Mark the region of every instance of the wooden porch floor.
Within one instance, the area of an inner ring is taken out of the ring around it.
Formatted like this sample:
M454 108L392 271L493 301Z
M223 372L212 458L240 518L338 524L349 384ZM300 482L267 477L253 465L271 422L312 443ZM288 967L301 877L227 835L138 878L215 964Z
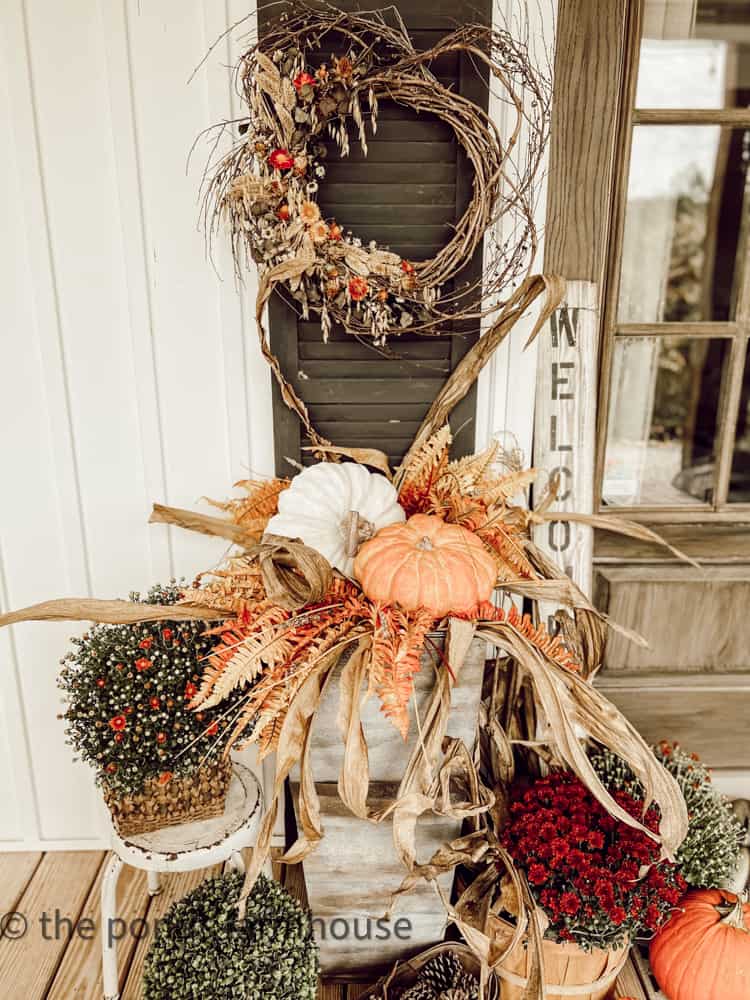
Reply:
M7 1000L102 1000L102 990L99 927L99 893L106 852L60 852L52 853L0 853L0 923L6 914L21 913L27 922L24 935L10 938L19 925L16 921L0 937L0 998ZM118 885L118 915L129 923L140 918L152 925L176 901L210 875L218 873L218 868L162 877L163 892L155 898L148 897L145 874L125 866ZM141 996L141 973L150 939L128 936L119 943L119 959L121 1000L138 1000ZM367 983L339 984L331 983L321 986L319 1000L354 1000L369 988ZM619 979L614 997L647 998L635 969L629 964ZM275 874L298 899L306 900L301 867L279 867Z

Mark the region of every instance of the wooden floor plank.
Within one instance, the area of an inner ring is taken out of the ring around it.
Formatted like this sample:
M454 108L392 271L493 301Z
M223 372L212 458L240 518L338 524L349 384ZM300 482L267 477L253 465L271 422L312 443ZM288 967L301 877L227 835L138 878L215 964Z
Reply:
M0 939L0 997L22 997L28 1000L43 1000L61 962L69 942L67 921L76 924L105 857L104 852L56 852L43 857L17 905L17 910L27 918L28 928L24 937L14 940Z
M42 852L13 852L0 855L0 916L14 911L42 858Z
M101 949L101 928L100 889L105 866L103 865L86 902L82 917L90 919L96 929L95 935L87 940L77 937L70 942L46 1000L101 1000L103 993ZM122 919L129 929L135 920L146 917L149 906L146 873L124 865L118 884L117 918ZM120 989L122 990L137 941L131 932L127 932L118 942L118 964L120 972Z
M327 984L321 983L318 992L318 1000L346 1000L345 988L337 984Z
M367 984L359 983L347 986L346 989L346 1000L358 1000L367 996L369 991L374 984L375 983Z
M648 995L644 988L640 977L631 957L629 957L626 963L616 981L614 995L615 998L625 997L634 1000L648 1000Z
M216 865L211 868L192 872L167 875L162 875L162 893L151 899L146 918L150 928L163 916L172 904L184 896L206 879L221 873L221 865ZM126 982L122 992L122 1000L141 1000L141 983L145 958L151 941L151 933L137 942L127 976Z

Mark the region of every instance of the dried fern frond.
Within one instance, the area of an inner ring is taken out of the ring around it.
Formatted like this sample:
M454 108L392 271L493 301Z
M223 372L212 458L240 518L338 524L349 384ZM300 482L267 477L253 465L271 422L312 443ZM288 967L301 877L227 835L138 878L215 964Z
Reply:
M198 693L191 703L191 707L209 708L219 703L235 688L253 682L264 668L272 667L288 659L293 649L289 636L289 611L273 606L253 620L251 624L241 621L226 623L221 630L222 640L215 648L209 660L209 665Z
M500 522L489 526L477 527L476 533L496 560L498 568L498 582L500 583L515 579L537 579L538 575L534 567L525 554L523 542L523 536L509 529Z
M277 750L280 736L284 721L288 712L288 706L282 709L264 726L257 740L258 747L257 758L259 763L263 761L268 754L273 753Z
M538 475L538 470L532 469L514 471L490 481L483 483L479 494L488 507L501 502L507 502L525 491L536 479Z
M410 723L408 707L414 687L414 678L421 670L421 656L426 635L435 622L432 613L423 609L409 616L395 607L373 608L373 625L374 631L371 666L370 687L376 691L381 701L381 708L406 741Z
M452 438L449 425L445 425L432 435L410 460L408 465L401 470L401 484L399 494L399 500L404 507L408 515L423 510L417 504L429 495L448 465L448 459Z
M228 513L232 520L247 530L249 534L261 536L270 517L278 512L278 496L289 487L289 480L283 479L265 480L243 480L233 484L237 488L243 488L248 493L246 497L234 498L224 501L219 501L206 498L209 504Z
M200 587L188 588L183 594L181 603L200 603L228 613L228 617L238 617L248 611L258 614L258 604L266 599L260 567L257 561L246 556L236 556L228 559L223 568L201 576ZM202 577L211 576L210 582L203 583Z
M520 614L514 605L507 613L489 602L482 602L471 614L471 619L479 622L505 622L528 640L550 659L559 665L576 673L580 672L580 665L559 636L551 636L543 624L534 624L529 614Z
M496 462L500 446L499 441L494 441L491 445L482 452L464 457L449 463L439 481L439 485L443 485L444 480L450 488L458 490L463 493L467 493L484 480L488 469Z

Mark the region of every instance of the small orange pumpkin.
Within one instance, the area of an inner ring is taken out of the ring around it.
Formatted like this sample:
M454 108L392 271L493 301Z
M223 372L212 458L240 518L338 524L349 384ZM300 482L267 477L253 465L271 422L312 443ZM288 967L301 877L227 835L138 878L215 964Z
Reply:
M497 578L497 565L477 535L458 525L445 523L440 517L416 513L407 522L386 526L361 547L355 561L354 574L359 581L365 594L372 600L384 604L398 604L407 612L426 607L436 618L452 612L458 613L467 612L490 597Z
M741 898L731 892L719 889L691 890L681 901L681 911L671 918L653 940L650 947L650 962L659 987L673 1000L747 1000L750 995L750 905L746 901L746 893Z

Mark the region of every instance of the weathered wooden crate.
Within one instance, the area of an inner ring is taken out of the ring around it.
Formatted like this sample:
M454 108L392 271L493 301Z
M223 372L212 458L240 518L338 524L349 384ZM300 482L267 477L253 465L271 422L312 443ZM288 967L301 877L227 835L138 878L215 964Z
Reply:
M394 851L390 821L377 825L354 817L339 799L336 786L343 757L343 746L338 724L339 686L334 676L320 707L312 739L312 761L321 808L324 837L317 849L304 863L305 878L325 975L356 971L378 972L400 959L407 958L442 939L446 924L443 906L434 886L424 882L400 899L389 921L382 921L392 895L406 875ZM431 649L423 656L422 669L416 678L409 738L406 743L380 711L377 697L370 698L362 708L362 722L369 749L371 804L376 808L394 798L418 735L414 705L423 719L440 665L440 656ZM469 748L474 743L485 661L485 642L474 640L453 686L447 735L463 740ZM461 821L425 814L418 823L417 846L419 861L427 860L438 847L460 835ZM440 881L444 892L451 894L451 875ZM443 635L435 635L430 641L442 651Z

